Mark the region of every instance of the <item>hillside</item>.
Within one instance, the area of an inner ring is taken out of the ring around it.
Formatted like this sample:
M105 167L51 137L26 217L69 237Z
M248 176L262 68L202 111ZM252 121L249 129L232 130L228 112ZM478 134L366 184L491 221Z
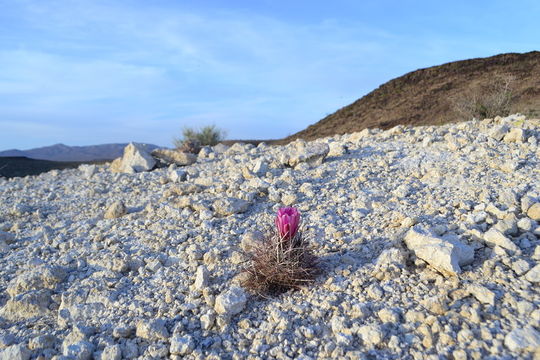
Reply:
M387 129L399 124L410 125L436 125L465 119L454 111L454 99L469 93L474 93L479 86L488 84L495 79L512 77L512 100L511 113L520 112L530 116L537 116L540 112L540 52L534 51L522 54L511 53L482 58L453 62L411 72L388 82L351 104L342 108L309 127L278 142L286 143L298 138L309 140L329 136L360 131L366 128L377 128Z

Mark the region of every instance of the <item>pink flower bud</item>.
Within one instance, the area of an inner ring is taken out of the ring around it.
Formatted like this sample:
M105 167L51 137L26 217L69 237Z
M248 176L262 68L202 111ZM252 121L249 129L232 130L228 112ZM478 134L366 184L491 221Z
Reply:
M279 208L275 221L279 234L282 239L290 239L294 237L298 230L299 225L300 221L300 213L296 208L290 207Z

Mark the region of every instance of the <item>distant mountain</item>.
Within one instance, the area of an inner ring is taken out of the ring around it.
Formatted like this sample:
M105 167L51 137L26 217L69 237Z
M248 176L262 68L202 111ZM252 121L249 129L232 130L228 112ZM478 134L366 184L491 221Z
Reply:
M56 161L73 161L78 162L102 160L111 160L123 155L123 150L127 144L107 144L88 146L69 146L62 144L57 144L50 146L43 147L26 150L13 149L4 151L0 151L0 157L25 157L33 159ZM145 144L151 151L159 146L150 144Z

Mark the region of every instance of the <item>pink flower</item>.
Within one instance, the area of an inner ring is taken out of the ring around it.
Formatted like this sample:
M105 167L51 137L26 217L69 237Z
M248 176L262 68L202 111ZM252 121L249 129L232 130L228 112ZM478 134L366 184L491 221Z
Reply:
M275 218L275 223L278 229L280 237L283 239L290 239L294 237L298 230L299 225L300 221L300 215L299 211L295 208L291 207L286 207L278 209L276 220Z

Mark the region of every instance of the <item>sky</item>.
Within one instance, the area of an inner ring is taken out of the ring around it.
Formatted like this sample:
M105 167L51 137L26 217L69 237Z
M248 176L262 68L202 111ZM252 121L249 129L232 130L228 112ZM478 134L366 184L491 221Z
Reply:
M540 1L416 1L408 0L258 1L89 0L55 1L0 0L0 149L26 149L54 144L87 145L136 141L171 147L174 136L179 138L184 127L199 128L209 124L225 130L229 139L277 139L301 130L368 93L387 81L414 70L453 61L512 52L540 51Z

